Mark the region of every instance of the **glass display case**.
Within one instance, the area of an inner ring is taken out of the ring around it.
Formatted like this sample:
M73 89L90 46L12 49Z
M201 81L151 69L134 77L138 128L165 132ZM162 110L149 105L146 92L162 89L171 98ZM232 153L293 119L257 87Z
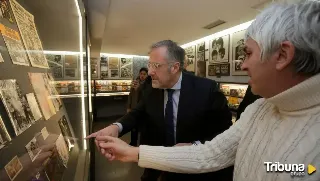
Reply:
M233 114L233 122L235 122L236 116L236 112L245 95L248 85L243 83L221 83L223 82L219 83L219 87L221 91L226 97L228 101L228 105L231 110Z
M39 180L43 181L78 180L88 180L89 163L88 142L82 138L88 134L88 102L84 96L85 86L87 80L82 72L84 67L79 65L85 64L84 56L87 48L86 23L83 5L81 0L65 0L61 1L41 0L28 1L22 0L0 0L0 47L0 172L0 181L12 181ZM79 83L79 95L75 104L61 99L54 83L57 78L63 76L62 59L69 65L65 71L68 76L73 76ZM59 52L65 57L53 56L52 52ZM75 57L80 64L73 64ZM76 65L79 71L74 70Z

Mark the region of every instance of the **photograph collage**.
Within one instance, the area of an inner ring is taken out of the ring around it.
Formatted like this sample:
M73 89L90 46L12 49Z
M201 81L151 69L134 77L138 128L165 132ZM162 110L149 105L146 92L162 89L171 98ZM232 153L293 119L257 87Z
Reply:
M7 76L1 75L0 86L0 180L10 181L17 180L38 180L57 181L61 180L64 173L68 166L70 153L77 144L69 120L68 115L64 108L64 104L59 97L54 97L59 94L54 84L55 79L67 77L73 78L79 76L78 56L70 55L45 55L42 42L41 41L33 14L28 11L16 0L0 0L0 24L1 38L0 43L1 47L0 60L1 68L10 69ZM17 71L21 71L24 76L18 75ZM98 60L95 67L98 67ZM54 120L59 116L59 120ZM47 123L52 126L46 126ZM52 125L57 127L53 129ZM53 152L53 154L47 154Z

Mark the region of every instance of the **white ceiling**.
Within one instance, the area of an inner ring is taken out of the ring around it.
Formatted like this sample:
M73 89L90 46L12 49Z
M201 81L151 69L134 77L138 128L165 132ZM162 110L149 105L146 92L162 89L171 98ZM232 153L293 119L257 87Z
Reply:
M101 36L101 29L104 32L102 37L101 52L108 53L117 53L141 55L147 55L148 50L150 45L155 42L166 39L170 39L182 44L186 43L253 19L258 12L251 7L258 6L270 0L89 0L89 16L91 36L96 38ZM210 30L201 28L219 19L228 22ZM101 10L102 3L108 4L105 9ZM101 15L105 15L106 19L102 22ZM99 10L95 9L100 6ZM99 17L101 18L94 18L94 16Z

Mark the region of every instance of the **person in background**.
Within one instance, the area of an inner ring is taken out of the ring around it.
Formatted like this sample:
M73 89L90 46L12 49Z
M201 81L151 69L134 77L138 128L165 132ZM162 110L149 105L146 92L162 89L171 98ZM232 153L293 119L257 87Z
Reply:
M310 167L320 168L320 53L320 0L306 0L296 2L275 4L261 12L247 29L245 36L245 50L246 57L241 69L247 71L250 78L249 82L252 92L263 97L247 107L237 122L227 130L204 144L179 147L165 147L159 146L155 147L143 145L139 147L131 147L121 140L110 136L99 136L95 139L100 141L99 148L107 151L104 156L110 160L119 160L129 162L138 162L139 166L144 167L179 173L202 173L216 171L234 164L234 181L320 181L320 172L316 171L312 173ZM188 105L194 105L193 101ZM213 118L215 122L219 118ZM199 117L198 122L203 119Z
M144 83L147 77L148 73L148 69L143 67L143 68L140 69L139 74L139 75L135 81L133 81L128 98L127 108L127 112L129 112L138 104L139 98L140 89L140 85ZM137 146L138 136L139 130L138 125L137 127L131 130L131 140L130 145L135 146Z
M221 92L216 90L217 84L215 81L209 79L197 77L183 71L185 56L185 50L169 39L155 43L151 46L150 59L148 64L149 74L152 79L151 87L145 94L136 106L116 123L88 136L87 138L101 136L111 136L118 137L119 133L124 134L135 128L137 124L143 124L146 128L147 144L158 146L181 146L204 143L206 141L210 140L227 129L232 125L231 117L231 113L228 107L226 98ZM146 169L141 180L156 181L161 173L162 179L167 181L186 180L195 180L208 181L215 180L232 181L232 176L233 168L229 167L218 172L202 174L178 174L166 172L161 172L156 170ZM97 140L97 146L102 154L106 155L106 150L100 148Z
M249 85L247 89L244 97L237 110L237 116L236 120L240 119L240 116L243 111L244 113L244 111L246 108L248 106L257 100L257 99L262 98L262 97L258 95L254 95L251 90L251 86Z

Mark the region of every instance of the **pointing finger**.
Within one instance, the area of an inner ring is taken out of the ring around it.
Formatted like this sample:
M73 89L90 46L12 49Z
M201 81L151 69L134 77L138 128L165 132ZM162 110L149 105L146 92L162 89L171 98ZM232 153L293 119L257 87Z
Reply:
M93 133L84 138L85 139L89 139L97 136L98 132L94 132L96 133Z
M115 142L116 138L109 136L98 136L97 135L96 140L100 141L111 142Z

